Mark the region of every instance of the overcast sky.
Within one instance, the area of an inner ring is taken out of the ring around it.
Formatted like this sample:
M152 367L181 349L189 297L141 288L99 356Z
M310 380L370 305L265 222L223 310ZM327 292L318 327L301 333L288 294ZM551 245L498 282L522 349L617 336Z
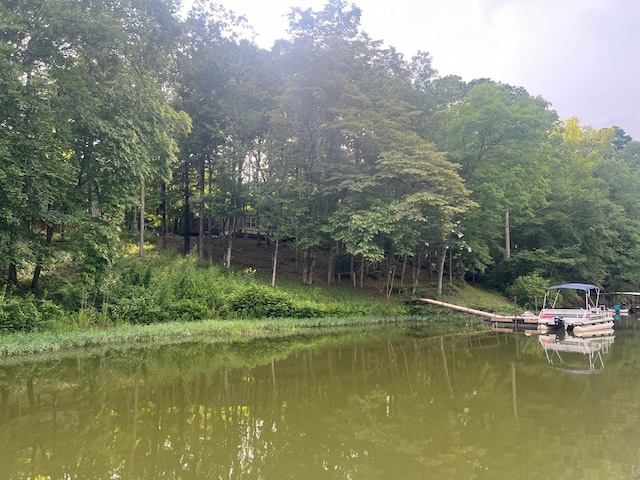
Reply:
M361 27L371 38L395 47L409 59L419 50L429 52L440 75L458 74L466 81L483 77L525 88L531 95L539 95L551 103L562 119L577 115L583 124L598 128L616 125L622 128L636 140L640 140L640 89L638 79L640 68L640 0L352 0L362 11ZM326 0L213 0L238 14L244 14L258 34L256 41L261 47L270 48L276 39L286 37L286 14L292 6L321 10Z

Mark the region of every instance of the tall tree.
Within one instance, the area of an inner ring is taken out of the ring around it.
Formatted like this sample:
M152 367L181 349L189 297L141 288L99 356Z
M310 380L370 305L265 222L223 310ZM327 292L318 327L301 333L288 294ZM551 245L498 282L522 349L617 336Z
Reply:
M344 1L332 0L320 11L293 9L289 16L292 41L279 43L275 50L278 55L279 68L285 80L285 89L279 101L280 105L273 115L279 125L273 132L274 141L286 142L289 146L287 162L290 176L297 182L298 201L306 210L306 221L298 226L296 233L296 243L303 250L302 283L313 284L316 254L318 249L330 240L322 228L331 212L335 210L339 196L336 190L336 181L339 176L340 166L349 155L345 149L339 125L345 100L360 94L352 84L359 74L363 59L356 61L366 50L366 37L359 32L360 10L352 5L349 9Z
M262 142L265 134L268 105L274 93L268 91L274 88L266 53L250 42L239 38L237 32L246 27L244 20L218 6L197 1L187 18L183 49L179 57L180 71L179 104L194 120L195 129L183 144L185 196L191 191L190 165L196 168L196 196L200 259L204 258L204 231L214 217L222 224L218 228L225 236L226 243L225 264L230 267L233 240L248 201L246 163ZM185 198L185 210L190 209L189 200ZM189 226L189 220L185 217L184 225ZM185 231L185 243L190 238Z
M549 159L551 178L547 204L541 207L530 222L520 227L521 251L513 258L520 267L519 273L537 271L552 279L572 281L576 279L602 284L608 280L610 268L619 260L614 253L620 250L620 223L624 223L626 218L623 207L615 202L612 193L615 186L602 177L614 164L613 128L598 130L581 126L577 118L571 117L553 135L555 155Z
M42 105L37 109L25 109L20 117L25 125L42 124L40 135L21 134L22 151L12 153L13 161L27 162L26 152L38 152L28 170L31 177L40 172L54 171L54 176L44 175L38 182L28 181L24 193L34 205L40 205L43 215L39 215L48 229L55 223L67 225L70 236L77 235L78 247L75 251L91 274L99 274L107 261L109 248L102 243L113 235L102 233L122 219L123 207L131 203L140 184L141 177L152 171L167 172L166 163L155 162L175 155L175 133L188 127L187 117L177 115L168 105L167 91L162 74L166 55L161 54L170 43L172 26L176 24L172 3L163 1L66 2L62 1L18 0L2 7L8 9L12 20L5 30L3 48L13 50L10 59L13 75L17 74L23 92L30 91L30 102L39 101ZM21 228L24 233L34 232L34 221L24 221ZM42 262L38 260L32 284L37 285ZM51 240L50 231L44 237L45 244ZM35 190L50 191L48 197Z
M454 105L448 111L445 124L448 135L448 149L450 157L462 166L461 172L473 193L472 198L483 207L471 211L466 223L467 234L475 241L486 244L494 257L500 252L505 259L510 259L512 246L511 233L513 221L519 222L531 216L532 211L544 201L548 185L544 165L549 150L547 144L549 133L556 119L555 112L551 111L547 102L539 97L531 97L524 89L488 82L481 82L470 90L462 102Z

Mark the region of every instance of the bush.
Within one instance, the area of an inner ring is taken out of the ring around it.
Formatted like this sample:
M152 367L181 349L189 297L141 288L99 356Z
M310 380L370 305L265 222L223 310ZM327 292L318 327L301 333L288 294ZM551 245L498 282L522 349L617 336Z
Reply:
M36 305L32 296L24 298L12 297L6 297L3 295L0 299L3 299L0 303L0 334L20 332L33 332L41 322L41 314Z
M50 323L61 322L66 321L70 316L69 312L65 311L64 308L49 300L39 300L36 305L40 313L41 321L42 325L46 326Z
M232 293L229 299L228 308L232 314L241 318L265 318L290 317L292 313L292 302L289 296L285 293L278 292L271 287L251 284Z
M550 283L544 279L537 273L533 273L528 275L518 277L512 284L507 287L506 292L510 297L515 297L518 305L528 309L541 308L545 292Z
M209 318L213 318L215 315L213 308L208 308L207 306L193 300L182 299L165 308L167 315L171 317L171 320L182 321L197 321Z
M426 310L424 304L414 303L406 303L402 309L402 313L409 316L424 316Z
M64 331L115 324L149 324L173 321L196 321L214 318L313 318L362 315L388 311L387 303L372 302L371 297L361 290L345 289L332 289L329 294L321 287L302 285L296 281L289 282L285 290L273 288L256 280L255 270L250 268L240 272L229 269L199 265L196 256L161 252L152 252L143 258L124 252L100 278L101 283L87 282L75 272L52 272L47 276L42 299L18 296L0 288L0 332L29 331L41 329Z
M113 320L134 324L149 324L170 321L171 319L168 311L162 308L152 296L146 291L140 289L133 292L130 296L118 298L114 303L109 306L109 313Z

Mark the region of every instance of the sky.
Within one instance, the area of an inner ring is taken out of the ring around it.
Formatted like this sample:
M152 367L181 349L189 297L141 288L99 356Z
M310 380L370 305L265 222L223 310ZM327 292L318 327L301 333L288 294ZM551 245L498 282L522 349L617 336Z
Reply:
M362 10L361 27L373 40L381 40L388 46L393 46L409 60L419 50L429 52L440 76L457 75L468 81L478 78L486 78L526 89L531 95L544 97L563 120L576 115L583 125L595 128L619 126L636 140L640 139L640 0L350 0ZM322 9L326 0L213 0L239 15L244 15L257 34L256 43L263 48L271 48L275 39L286 38L287 20L286 15L291 7Z

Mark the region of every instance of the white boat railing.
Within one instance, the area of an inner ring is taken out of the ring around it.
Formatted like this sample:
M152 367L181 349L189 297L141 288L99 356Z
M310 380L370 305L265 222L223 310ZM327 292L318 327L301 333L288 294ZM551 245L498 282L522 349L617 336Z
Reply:
M567 372L577 374L587 374L600 373L604 368L604 362L602 357L602 353L606 353L609 347L613 342L615 338L612 330L611 333L603 336L592 338L583 338L571 336L561 338L555 335L541 335L539 340L544 349L548 363L553 366ZM588 368L583 368L572 365L567 362L562 354L580 354L586 356L588 360Z

